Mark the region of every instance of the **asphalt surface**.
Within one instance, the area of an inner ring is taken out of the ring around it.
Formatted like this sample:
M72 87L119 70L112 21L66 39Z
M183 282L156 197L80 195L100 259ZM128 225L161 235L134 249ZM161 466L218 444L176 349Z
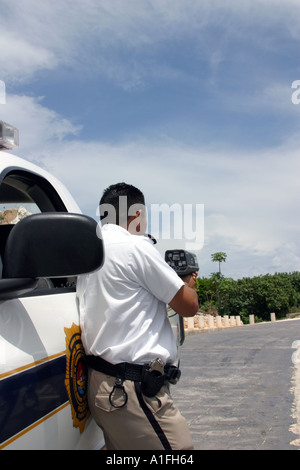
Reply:
M292 346L293 342L300 339L300 320L291 320L229 328L187 336L184 344L181 349L181 362L182 378L176 386L172 386L171 391L175 402L188 421L196 450L300 450L299 419L299 407L295 412L295 388L300 387L300 367L293 364L292 357L293 351Z

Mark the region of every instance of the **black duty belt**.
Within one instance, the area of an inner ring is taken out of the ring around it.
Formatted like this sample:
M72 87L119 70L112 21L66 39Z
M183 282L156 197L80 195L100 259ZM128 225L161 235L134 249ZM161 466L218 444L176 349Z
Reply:
M97 356L87 355L87 362L88 366L102 373L125 380L129 380L137 382L142 382L147 372L153 372L155 375L160 376L172 384L176 384L180 377L181 373L178 367L170 364L162 365L160 370L154 365L157 360L153 361L149 364L140 365L124 362L116 364L112 364Z

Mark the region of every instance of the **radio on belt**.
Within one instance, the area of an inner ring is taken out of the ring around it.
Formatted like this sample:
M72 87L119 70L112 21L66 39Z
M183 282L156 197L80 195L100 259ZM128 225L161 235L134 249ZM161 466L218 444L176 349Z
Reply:
M175 250L167 250L165 253L165 261L174 269L177 274L181 277L191 274L198 271L199 267L196 255L192 253L182 249L177 249Z

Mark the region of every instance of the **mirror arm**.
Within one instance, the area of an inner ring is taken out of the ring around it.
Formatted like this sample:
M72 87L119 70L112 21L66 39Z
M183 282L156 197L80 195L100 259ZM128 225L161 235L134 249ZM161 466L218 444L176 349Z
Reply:
M38 279L26 278L12 278L8 279L0 279L0 301L5 300L12 299L31 291L36 287L38 283Z

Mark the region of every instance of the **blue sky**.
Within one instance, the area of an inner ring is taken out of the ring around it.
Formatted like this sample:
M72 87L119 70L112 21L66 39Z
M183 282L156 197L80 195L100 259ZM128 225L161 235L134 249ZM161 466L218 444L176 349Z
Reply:
M210 259L211 252L222 251L227 252L227 261L223 265L223 275L236 278L260 274L300 270L299 177L299 130L300 106L292 103L292 83L300 78L300 5L298 0L88 0L42 0L0 0L0 40L2 55L0 78L6 85L6 105L0 104L0 118L18 126L20 133L20 147L14 153L37 163L53 173L66 184L84 213L95 217L98 200L104 188L113 183L124 180L143 189L148 204L160 203L205 204L204 228L205 240L203 248L197 252L201 275L208 275L218 268ZM159 251L184 245L185 240L158 240Z

